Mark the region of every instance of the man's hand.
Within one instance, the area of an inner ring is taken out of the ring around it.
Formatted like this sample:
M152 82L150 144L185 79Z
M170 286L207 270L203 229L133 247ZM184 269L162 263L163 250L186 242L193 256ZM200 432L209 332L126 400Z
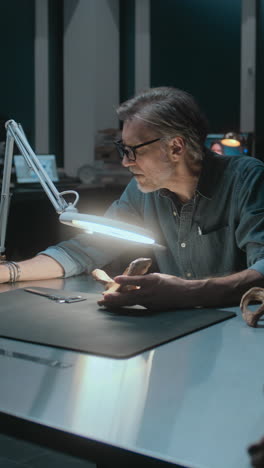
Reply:
M264 276L257 271L248 269L228 276L216 278L211 278L196 280L187 280L175 276L164 274L154 273L141 276L126 276L124 275L115 277L116 282L123 285L134 285L139 287L140 289L124 292L117 292L110 294L105 293L104 298L97 303L100 305L104 305L112 308L117 307L133 305L141 305L152 310L164 310L180 308L207 307L221 307L233 305L239 305L242 295L249 289L253 287L264 287Z
M133 285L141 288L125 292L105 293L103 299L97 302L99 303L97 304L112 307L116 307L136 305L141 305L149 309L154 310L181 308L190 306L190 301L187 300L188 287L189 281L171 275L155 273L150 274L135 276L118 276L114 278L115 282L123 286L129 285Z

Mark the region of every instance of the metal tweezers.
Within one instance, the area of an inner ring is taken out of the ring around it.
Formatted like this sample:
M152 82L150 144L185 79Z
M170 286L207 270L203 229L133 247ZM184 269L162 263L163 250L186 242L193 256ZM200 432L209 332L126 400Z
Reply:
M66 297L60 295L56 295L45 292L42 290L35 288L24 288L24 291L34 294L46 297L49 299L56 301L54 302L63 303L69 303L78 302L86 300L87 299L79 295Z

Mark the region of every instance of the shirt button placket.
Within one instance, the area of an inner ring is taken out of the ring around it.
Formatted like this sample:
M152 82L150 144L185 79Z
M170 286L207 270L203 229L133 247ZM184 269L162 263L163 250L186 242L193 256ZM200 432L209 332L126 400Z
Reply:
M191 203L190 203L183 206L181 212L180 218L179 241L179 247L180 249L179 254L179 258L181 265L182 273L184 277L189 279L193 277L192 268L190 261L190 255L189 248L192 246L188 244L190 237L190 243L191 241L192 215L193 207Z

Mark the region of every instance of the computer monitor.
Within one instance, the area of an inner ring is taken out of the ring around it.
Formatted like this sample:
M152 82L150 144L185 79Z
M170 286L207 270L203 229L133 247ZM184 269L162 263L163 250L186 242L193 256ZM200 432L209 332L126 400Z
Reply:
M251 156L252 152L252 142L249 133L239 133L240 140L241 142L240 146L234 147L223 145L224 153L224 154L229 155L246 155ZM213 134L208 134L206 140L205 145L206 143L206 147L210 148L213 142L219 142L223 139L224 135L223 133L214 133L216 134L211 133Z
M18 184L23 183L29 184L34 183L38 183L39 179L35 173L28 165L22 155L14 155L14 163L16 176ZM37 159L38 158L42 166L46 171L51 180L55 182L59 181L55 155L37 155Z

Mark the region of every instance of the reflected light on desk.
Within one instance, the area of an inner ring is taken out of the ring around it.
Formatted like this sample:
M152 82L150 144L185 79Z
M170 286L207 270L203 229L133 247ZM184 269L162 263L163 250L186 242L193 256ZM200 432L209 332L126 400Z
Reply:
M89 426L93 426L93 437L98 433L102 438L102 431L104 437L115 437L117 442L135 441L139 431L148 393L152 363L155 351L148 352L127 360L114 360L93 356L79 357L75 366L75 373L71 390L71 401L69 406L71 409L71 425L81 431L87 429L87 422L89 419ZM111 421L109 425L104 425L104 421Z

